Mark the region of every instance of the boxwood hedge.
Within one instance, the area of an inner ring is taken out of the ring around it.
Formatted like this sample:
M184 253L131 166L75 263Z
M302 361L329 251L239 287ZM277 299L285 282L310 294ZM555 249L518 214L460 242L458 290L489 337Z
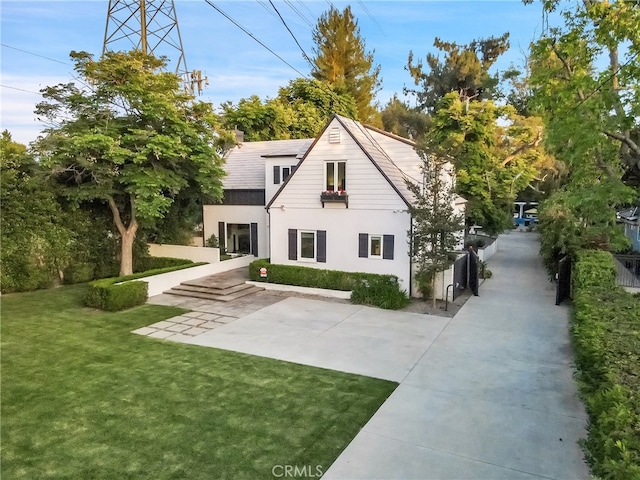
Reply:
M206 262L196 263L189 260L166 257L149 257L159 259L148 263L158 265L170 265L125 276L122 276L96 280L88 284L88 289L84 299L85 306L111 311L118 311L144 304L148 297L148 283L132 281L140 278L183 269L204 264Z
M613 258L610 253L601 251L583 251L578 253L574 274L574 309L572 321L572 334L580 383L580 390L589 414L588 438L584 441L583 446L593 474L601 478L625 480L630 479L640 479L640 295L633 295L615 284L615 272Z
M265 259L253 261L249 267L250 276L251 280L280 284L345 291L352 291L351 301L354 303L367 304L389 309L398 309L407 305L409 301L405 291L400 290L397 277L392 275L384 275L356 272L347 272L288 265L271 264ZM260 277L260 268L267 268L267 278Z

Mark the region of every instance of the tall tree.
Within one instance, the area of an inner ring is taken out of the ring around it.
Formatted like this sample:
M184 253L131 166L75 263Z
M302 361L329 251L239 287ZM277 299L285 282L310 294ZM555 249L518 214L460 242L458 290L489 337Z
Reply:
M509 49L509 33L505 33L501 37L475 40L465 45L459 45L454 42L446 42L436 37L433 45L440 51L444 53L444 59L440 59L439 55L427 54L425 66L421 61L414 62L414 53L410 52L406 68L412 77L418 89L405 89L406 93L410 93L415 95L421 108L430 114L434 112L440 100L447 94L451 92L457 92L478 99L492 99L495 93L495 89L499 82L498 75L489 74L489 70L501 54Z
M640 179L640 47L640 10L635 2L616 1L606 2L587 0L566 6L555 0L542 2L545 12L560 9L565 25L549 29L542 38L533 44L531 55L531 83L533 94L530 108L545 119L546 146L567 165L569 174L561 192L548 203L548 213L543 215L547 232L551 239L543 242L547 255L573 253L579 247L618 248L624 243L620 232L616 227L615 210L637 196ZM550 240L562 237L556 231L572 232L573 237L560 243ZM573 219L576 228L566 229L567 219ZM635 191L623 185L623 178L636 187ZM602 66L602 59L608 59L608 65Z
M36 113L51 123L38 140L37 149L67 198L78 203L99 200L110 212L121 238L120 274L132 274L133 259L132 246L141 223L150 225L167 214L176 197L189 188L217 197L221 196L222 161L215 150L228 138L217 130L216 119L211 104L196 101L181 89L178 76L162 71L166 61L136 51L128 53L109 52L98 62L85 52L72 52L71 57L81 81L79 86L72 82L42 89L44 101L38 104Z
M357 115L355 101L349 93L339 93L326 83L313 79L300 78L289 82L287 86L280 88L276 98L263 101L256 96L240 100L237 105L227 102L222 105L221 122L226 129L238 128L243 131L245 140L250 141L290 139L315 137L334 113L354 119Z
M553 171L555 167L554 159L546 153L542 145L544 130L540 119L536 117L524 117L517 114L511 105L499 106L490 101L473 102L467 97L454 92L446 95L439 104L430 130L427 135L454 160L457 182L457 192L467 200L467 222L481 225L488 234L498 234L511 225L513 204L518 193L528 187L545 172Z
M416 140L422 137L428 129L430 124L430 117L425 114L418 109L409 107L405 102L403 102L394 94L393 98L390 100L381 112L381 118L384 130L409 139Z
M358 120L376 125L380 124L375 105L375 97L380 88L381 83L380 74L380 65L374 66L373 52L366 52L364 40L361 36L357 21L354 17L349 6L341 12L332 6L328 12L323 13L313 31L314 53L312 74L314 78L329 83L339 93L349 93L356 101Z
M422 162L423 183L420 184L407 180L407 186L414 196L415 200L409 210L413 220L412 228L409 232L410 244L410 254L417 267L416 279L425 300L430 292L434 308L436 304L436 297L435 293L437 274L449 268L455 259L454 250L460 242L464 229L464 216L455 212L454 203L456 196L454 192L454 169L447 154L433 137L428 137L417 144L415 148Z

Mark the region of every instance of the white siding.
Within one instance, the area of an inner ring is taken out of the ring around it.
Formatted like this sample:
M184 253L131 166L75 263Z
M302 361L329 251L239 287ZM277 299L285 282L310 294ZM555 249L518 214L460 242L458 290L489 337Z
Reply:
M374 212L352 209L350 204L349 209L322 208L316 209L274 208L270 209L270 218L272 235L271 254L271 262L276 264L297 265L323 269L384 274L392 274L398 276L402 288L408 291L410 283L410 265L407 236L410 221L409 213L391 210ZM313 263L288 260L288 229L305 230L326 230L326 263ZM370 258L359 258L359 233L390 235L394 235L394 259Z
M206 241L212 234L218 236L218 222L237 224L246 224L257 223L258 233L258 258L269 258L269 237L266 211L263 206L212 205L204 205L203 212L204 237Z
M301 164L285 189L279 194L272 207L286 206L284 208L322 209L320 194L325 188L325 161L346 161L346 190L349 201L349 210L392 210L405 209L406 205L393 188L340 123L335 120L326 130ZM339 127L341 139L340 143L329 143L329 135L333 127ZM331 209L344 208L342 204L331 204Z

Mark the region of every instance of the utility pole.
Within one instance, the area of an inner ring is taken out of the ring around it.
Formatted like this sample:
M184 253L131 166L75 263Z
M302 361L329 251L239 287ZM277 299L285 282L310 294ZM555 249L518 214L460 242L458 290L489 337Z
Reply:
M174 0L109 0L102 54L108 51L120 50L125 51L136 49L148 54L158 57L165 56L170 63L175 62L175 72L182 80L186 90L192 93L202 93L203 83L208 86L208 77L203 77L200 71L190 72L187 67L185 55L180 33L175 7Z

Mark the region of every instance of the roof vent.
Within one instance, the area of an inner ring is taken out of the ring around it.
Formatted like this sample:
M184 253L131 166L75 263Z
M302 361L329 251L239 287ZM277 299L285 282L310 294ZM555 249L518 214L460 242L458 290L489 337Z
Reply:
M340 142L340 129L336 127L335 127L330 130L329 135L329 143L332 144L339 144Z

